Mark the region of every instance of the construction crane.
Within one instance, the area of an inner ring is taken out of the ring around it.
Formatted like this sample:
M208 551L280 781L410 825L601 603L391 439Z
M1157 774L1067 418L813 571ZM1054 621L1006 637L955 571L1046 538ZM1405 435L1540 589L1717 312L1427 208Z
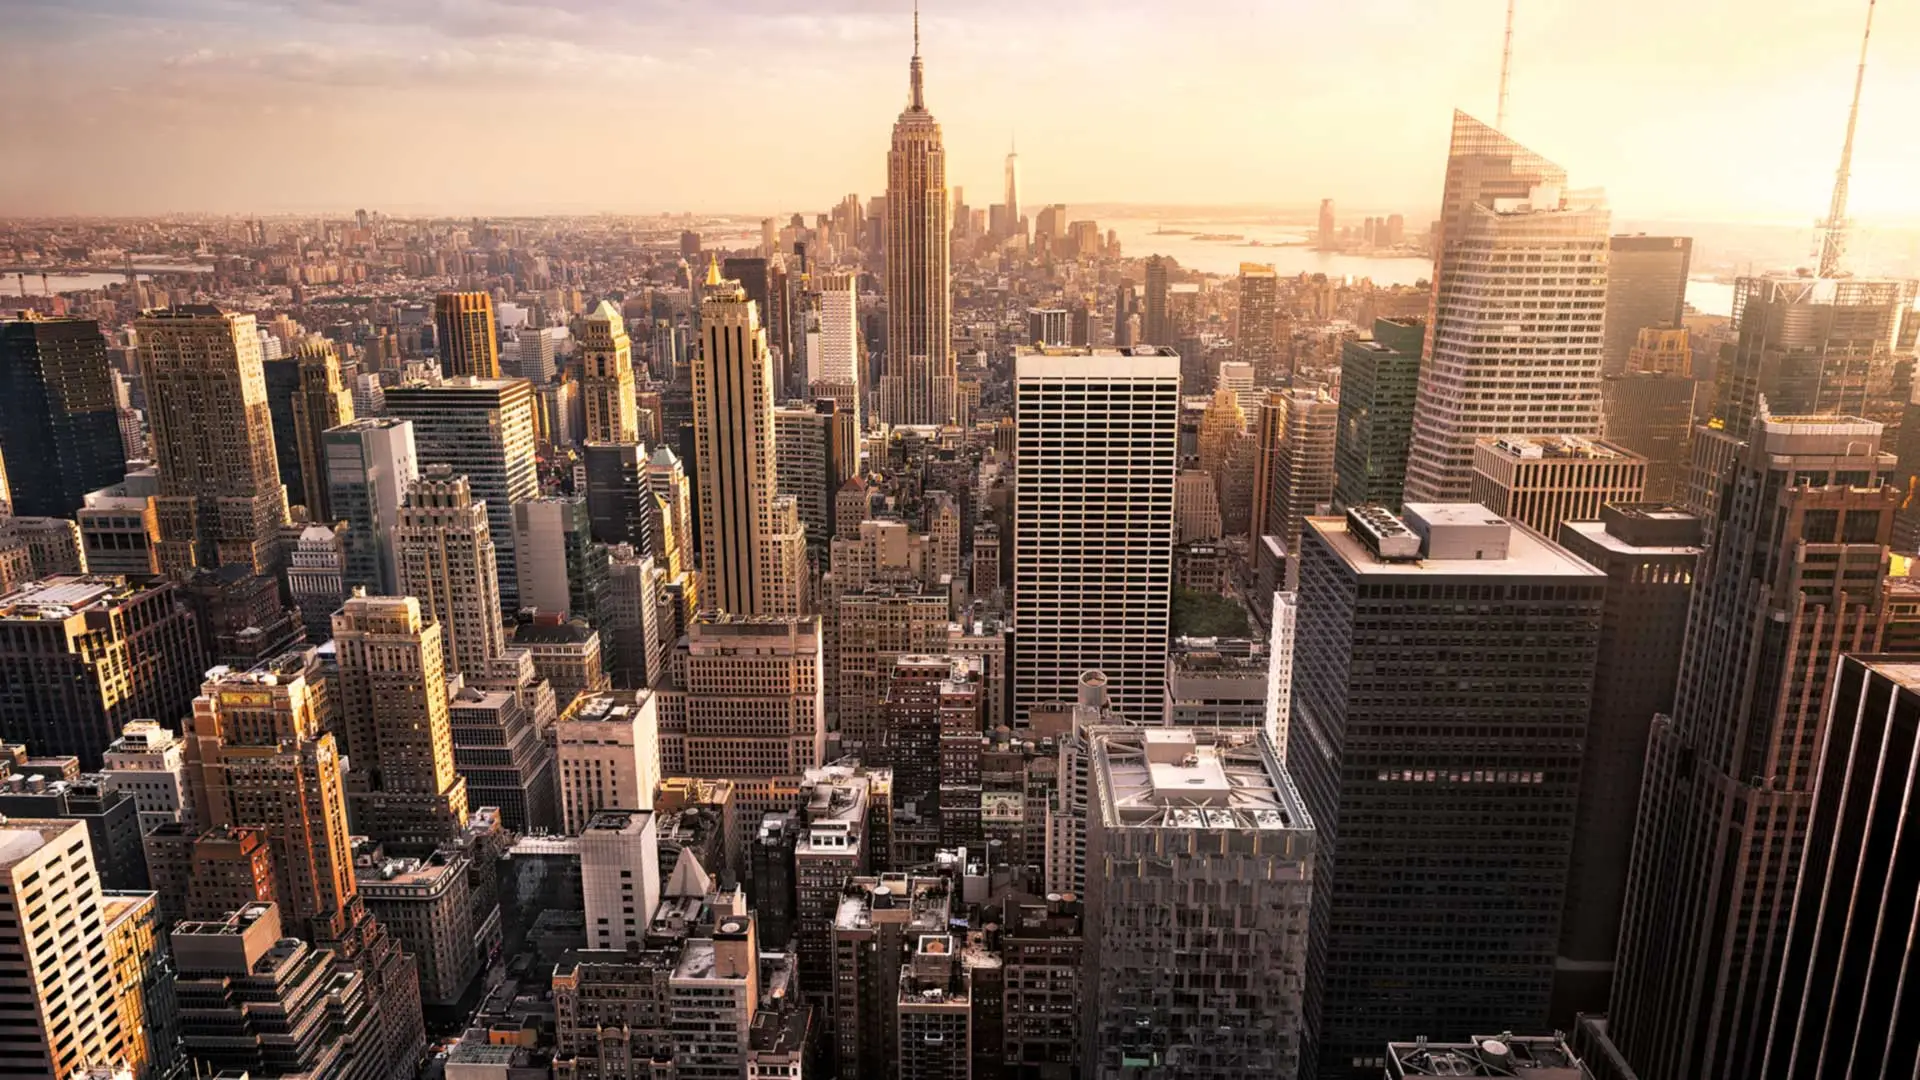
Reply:
M1817 267L1819 278L1830 278L1840 272L1840 261L1845 252L1849 222L1846 215L1849 190L1851 162L1874 11L1876 0L1869 0L1867 18L1856 75L1856 80L1838 169L1828 216L1820 227L1821 241Z

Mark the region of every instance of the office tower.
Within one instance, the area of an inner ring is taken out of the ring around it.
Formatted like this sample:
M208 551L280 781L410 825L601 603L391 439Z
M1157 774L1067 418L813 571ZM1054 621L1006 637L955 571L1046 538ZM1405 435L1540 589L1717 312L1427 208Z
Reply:
M1170 727L1199 729L1232 728L1252 732L1264 729L1268 716L1270 659L1252 639L1177 638L1166 662L1166 707L1159 721Z
M1199 469L1181 470L1176 477L1175 503L1177 516L1176 539L1179 544L1201 543L1219 540L1224 535L1217 488L1211 475Z
M894 847L912 849L907 865L923 865L940 845L940 791L943 778L941 748L943 712L948 708L949 683L955 670L951 659L937 656L913 655L897 658L886 678L886 691L881 707L881 738L878 746L867 749L875 764L892 769L895 824Z
M164 823L181 821L183 809L190 814L191 800L186 787L181 745L174 732L152 720L138 719L125 724L120 736L111 743L103 756L102 769L97 775L104 788L125 793L133 802L143 834Z
M1617 504L1603 507L1595 519L1565 521L1556 531L1561 546L1607 575L1608 584L1602 612L1592 700L1582 761L1580 791L1550 1019L1556 1029L1571 1030L1576 1013L1604 1013L1611 978L1649 728L1655 715L1672 711L1689 603L1702 543L1702 520L1680 509L1663 504Z
M653 810L625 807L597 810L580 827L581 874L589 948L622 949L642 943L661 894L657 828Z
M1681 328L1648 328L1640 330L1629 350L1624 374L1669 374L1690 377L1692 373L1691 331Z
M157 489L156 472L150 468L132 477L84 495L84 505L73 515L80 532L87 565L91 573L141 578L158 575L159 523L149 489Z
M171 960L161 943L156 897L148 891L102 896L101 915L104 923L109 966L112 976L111 997L123 1037L124 1064L138 1080L166 1074L174 1065L179 1019L174 994Z
M286 491L281 485L254 315L225 312L209 305L149 310L134 322L152 423L155 461L159 471L160 494L154 499L162 536L158 559L163 572L178 575L194 569L238 565L258 574L278 568L278 527L287 520Z
M544 496L514 504L515 545L523 564L520 607L545 613L600 622L607 603L609 564L608 548L594 539L586 500L580 497Z
M512 524L514 504L539 495L534 442L534 394L524 380L452 379L438 385L416 384L393 388L387 394L388 415L411 421L419 466L445 465L466 479L475 502L483 502L495 550L500 600L506 611L517 610L520 603Z
M353 378L351 388L356 417L373 417L385 415L385 391L378 375L374 373L360 373Z
M101 768L104 752L127 724L139 718L180 716L189 708L206 661L193 617L179 604L177 588L170 584L135 585L119 577L60 576L34 583L0 599L0 687L0 738L47 755L74 755L88 771Z
M1133 1060L1157 1057L1169 1071L1185 1077L1302 1076L1311 1060L1305 1010L1308 976L1308 923L1315 887L1317 829L1271 746L1262 740L1186 729L1093 728L1091 754L1094 805L1089 816L1085 967L1085 1058L1089 1070L1114 1073ZM1176 908L1179 932L1140 933Z
M1005 159L1004 176L1004 206L1010 229L1024 232L1020 211L1019 192L1018 157L1017 152L1011 145Z
M356 883L368 911L383 924L418 962L422 1004L447 1008L458 1005L480 970L480 956L477 952L471 893L468 883L470 857L452 849L437 850L423 857L389 857L378 844L361 842L356 855Z
M877 765L885 763L882 748L884 729L882 704L895 661L901 656L940 651L947 637L952 608L946 592L933 590L917 582L885 580L896 575L881 572L868 581L842 563L827 589L832 620L822 656L830 667L825 680L833 704L844 751Z
M535 613L514 625L511 645L514 651L528 654L537 675L551 685L558 708L563 711L580 695L608 689L600 634L583 620L554 613Z
M651 551L654 545L653 500L646 484L646 449L640 442L588 443L582 448L585 479L584 496L592 540L602 544L629 544L643 551Z
M1601 387L1607 441L1645 459L1646 476L1644 498L1650 501L1674 501L1684 497L1691 458L1691 438L1700 408L1701 385L1683 373L1630 373L1604 378Z
M794 498L800 522L805 526L807 543L817 548L826 548L833 533L834 494L857 472L857 437L850 412L843 411L833 399L821 398L809 403L792 403L774 409L777 490L781 496Z
M379 1070L371 985L362 975L344 969L334 952L282 934L282 910L271 903L252 905L215 920L182 922L170 934L179 1006L193 1021L183 1026L181 1050L196 1072L212 1075L231 1068L234 1074L348 1075Z
M101 783L97 774L57 779L38 772L19 772L0 780L0 814L6 817L80 821L87 827L96 869L103 888L115 890L142 890L148 887L148 876L142 852L138 817L132 798Z
M498 807L503 827L520 834L559 827L553 753L536 727L533 710L522 694L510 690L464 686L449 700L449 720L455 769L466 782L469 806Z
M304 643L306 630L297 611L284 603L279 585L275 578L249 573L241 566L229 566L216 570L197 570L178 586L178 596L191 613L200 634L202 650L207 664L247 669Z
M733 912L717 919L708 938L688 938L670 978L670 1024L674 1037L676 1074L686 1080L728 1080L748 1073L752 1047L752 1028L761 998L759 951L752 916Z
M590 443L635 443L640 440L630 339L619 311L609 300L603 300L586 321L584 333L579 345L585 413L585 440Z
M496 562L488 510L472 496L467 477L454 474L450 466L430 466L408 486L393 535L400 594L417 598L422 608L442 629L445 664L450 670L471 675L485 671L488 662L504 652L500 596L494 573Z
M1334 251L1337 246L1336 242L1334 201L1330 198L1321 200L1317 222L1317 251Z
M669 1029L670 1003L669 980L681 957L681 935L656 947L629 951L569 950L554 968L552 979L554 1010L554 1069L562 1074L581 1078L646 1075L650 1062L671 1060L676 1043Z
M1019 443L1015 501L1014 610L1014 722L1017 727L1040 704L1074 699L1081 672L1094 668L1107 672L1116 708L1129 717L1149 717L1161 712L1170 599L1179 405L1179 359L1170 350L1148 348L1131 351L1085 350L1022 354L1016 358L1015 412Z
M1646 1080L1755 1075L1764 1049L1795 887L1808 846L1824 712L1842 654L1879 652L1888 605L1885 577L1893 518L1902 493L1884 482L1896 460L1881 450L1881 425L1852 417L1769 416L1764 410L1746 431L1714 501L1721 512L1699 566L1672 714L1654 719L1627 886L1607 1028L1615 1049Z
M776 875L756 872L753 885L761 906L777 909L783 883L790 892L782 915L792 921L781 937L783 945L791 934L791 947L799 962L803 987L810 998L829 1005L833 997L833 929L846 882L887 862L890 842L891 782L889 771L845 763L808 770L802 778L790 825L780 825L772 814L764 822L775 822L771 832L763 825L756 850L780 843L782 835L791 846L786 867L791 882L776 881Z
M693 570L698 539L694 526L693 498L686 473L672 449L663 444L655 447L648 458L645 473L647 489L653 497L655 554L672 578Z
M1419 381L1405 497L1420 501L1462 500L1469 491L1474 440L1487 435L1599 435L1608 213L1598 192L1565 192L1565 172L1462 113L1456 112L1440 225L1433 321Z
M503 351L501 359L503 377L526 379L537 387L551 382L556 374L555 340L545 331L523 327Z
M629 689L652 685L664 675L670 630L676 621L666 599L667 575L652 556L636 554L631 547L617 546L609 550L608 593L604 630L603 653L607 674L614 688Z
M328 502L333 514L348 525L343 585L390 596L400 590L395 554L401 509L409 486L418 478L419 470L411 421L382 417L358 419L322 433L324 466L329 489Z
M1302 533L1306 517L1324 512L1333 500L1336 483L1335 455L1339 414L1339 404L1323 390L1295 388L1277 394L1275 425L1281 433L1272 456L1271 486L1266 498L1267 517L1258 535L1279 537L1288 560L1284 574L1284 588L1289 591L1297 586Z
M1842 415L1897 423L1900 401L1894 391L1895 359L1915 297L1916 281L1860 278L1812 278L1779 274L1739 278L1735 285L1733 315L1738 340L1722 347L1716 374L1715 418L1728 433L1747 432L1763 399L1774 416Z
M890 873L847 880L832 930L835 1058L841 1080L897 1075L891 1064L899 1054L899 992L902 970L922 949L923 942L932 939L950 948L949 924L955 905L952 884L946 877Z
M91 320L46 318L30 313L23 319L0 322L0 449L8 452L3 485L11 490L12 512L29 517L70 517L83 504L85 493L119 482L126 471L112 368L98 323Z
M1371 338L1342 341L1338 428L1336 436L1336 503L1342 507L1381 505L1397 512L1401 506L1426 323L1423 319L1375 319Z
M806 582L804 531L793 499L778 496L771 358L756 310L738 283L723 281L710 266L702 309L703 346L694 378L703 606L739 615L797 616L802 610Z
M293 435L300 465L300 475L304 490L300 493L312 521L329 524L336 520L330 499L331 488L326 466L324 432L355 420L351 390L343 380L341 366L332 342L320 337L309 337L301 341L296 351L298 387L291 404L293 411Z
M465 780L456 773L449 721L443 626L422 614L421 602L413 597L375 597L362 594L351 597L333 617L333 640L339 671L336 696L352 767L350 804L356 831L404 853L430 853L439 843L456 838L468 818L468 796Z
M1599 520L1603 505L1639 502L1643 496L1647 462L1619 445L1602 439L1570 437L1481 438L1475 442L1471 496L1474 502L1550 537L1558 534L1562 522Z
M1063 346L1068 344L1068 312L1063 308L1048 308L1030 307L1027 312L1028 319L1027 344L1038 347L1053 346Z
M970 1076L974 1051L975 1018L971 973L952 934L923 937L900 971L898 992L893 1007L897 1015L897 1042L894 1056L900 1076L927 1077Z
M285 654L255 671L214 670L194 704L184 737L186 766L195 804L195 820L203 827L242 825L260 827L269 839L277 880L274 887L289 920L317 936L328 936L344 925L355 900L341 759L334 736L324 729L331 706L315 653L310 650Z
M925 106L916 14L914 53L910 65L911 100L894 125L887 161L888 181L885 210L887 332L885 364L880 387L881 421L893 425L946 425L956 422L957 382L950 341L950 242L944 154L940 127Z
M1401 519L1377 507L1351 508L1344 518L1310 518L1303 539L1287 758L1335 872L1316 879L1312 966L1325 978L1308 993L1322 1077L1372 1077L1385 1042L1412 1031L1471 1031L1545 1025L1575 829L1576 803L1606 579L1603 574L1544 539L1473 504L1408 504ZM1499 964L1452 962L1458 956L1499 957Z
M289 527L299 531L288 555L285 573L289 599L300 613L308 644L323 645L330 635L332 615L350 594L345 584L345 544L348 528L342 523L330 527L318 524Z
M1909 1070L1920 1051L1920 1018L1907 983L1916 923L1914 877L1920 846L1907 827L1920 783L1914 753L1920 718L1920 675L1910 657L1844 656L1816 767L1818 781L1810 808L1808 858L1793 899L1786 947L1760 1075L1794 1080L1848 1076L1890 1076Z
M684 674L685 713L684 760L688 776L733 780L741 828L750 830L768 812L782 807L781 792L790 792L805 771L822 765L826 736L820 676L822 657L819 624L817 618L748 618L704 612L689 625L684 654L678 661Z
M1141 330L1141 341L1135 344L1170 346L1174 344L1168 309L1169 277L1172 261L1169 257L1154 255L1147 258L1145 266L1145 299Z
M866 394L866 379L861 377L859 341L857 279L852 273L838 272L812 276L811 287L817 296L818 335L809 335L807 359L807 393L814 397L832 397L854 415L856 430L860 429Z
M101 890L85 827L78 822L14 818L0 825L0 898L9 909L10 931L0 943L1 984L14 1015L0 1034L0 1062L20 1076L72 1077L89 1065L115 1063L127 1053L131 1033L122 1030L114 995L117 983L109 963Z
M605 690L580 697L564 710L553 731L563 830L577 836L602 809L651 809L662 777L657 697L651 690Z
M1241 263L1239 271L1238 320L1235 336L1236 350L1241 361L1253 364L1266 380L1283 373L1276 368L1282 358L1275 332L1279 315L1278 277L1271 264Z
M1198 464L1213 480L1217 489L1223 531L1245 532L1252 504L1252 476L1256 470L1254 437L1248 433L1245 413L1237 391L1222 384L1214 392L1201 418L1198 434Z
M789 395L783 376L782 356L787 344L782 334L784 327L781 306L777 303L769 260L761 257L728 257L720 262L720 277L737 283L757 309L769 352L774 354L773 373L770 392L774 400L783 400Z
M481 292L455 292L437 294L434 305L434 318L442 373L444 377L470 376L481 379L495 380L500 378L495 314L491 296Z
M1617 375L1629 370L1629 355L1641 333L1650 328L1682 329L1685 306L1685 294L1690 268L1692 239L1684 236L1613 235L1608 241L1607 284L1605 299L1604 374Z

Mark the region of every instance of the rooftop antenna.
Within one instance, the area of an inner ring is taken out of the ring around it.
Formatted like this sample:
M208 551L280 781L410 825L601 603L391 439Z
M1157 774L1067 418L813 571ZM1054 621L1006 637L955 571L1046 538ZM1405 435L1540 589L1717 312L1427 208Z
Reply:
M1872 21L1876 0L1869 0L1867 18L1856 75L1856 81L1829 213L1821 227L1822 239L1818 262L1818 277L1829 278L1838 273L1840 260L1845 250L1849 223L1846 216L1849 188L1851 159L1864 78Z
M1508 93L1512 52L1512 43L1515 8L1515 0L1508 0L1503 47L1495 128L1504 133L1508 108Z

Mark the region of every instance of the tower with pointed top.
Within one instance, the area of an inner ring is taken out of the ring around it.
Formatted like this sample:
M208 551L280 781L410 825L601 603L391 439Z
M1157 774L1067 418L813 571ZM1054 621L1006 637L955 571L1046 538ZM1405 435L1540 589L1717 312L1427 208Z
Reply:
M941 129L925 105L917 10L914 25L914 51L910 64L910 101L895 123L888 158L885 261L888 337L881 384L881 419L888 424L952 424L956 418L957 376L950 345L949 207Z
M1016 145L1011 142L1005 162L1005 193L1006 219L1011 230L1020 230L1020 220L1018 186L1018 157Z
M1566 171L1463 112L1455 112L1435 254L1434 296L1418 386L1405 490L1408 502L1467 501L1476 439L1510 435L1600 435L1601 379L1610 216L1599 192L1568 191Z
M635 381L631 356L631 343L621 313L610 301L603 300L587 319L581 345L583 357L583 382L587 443L635 443L639 441Z

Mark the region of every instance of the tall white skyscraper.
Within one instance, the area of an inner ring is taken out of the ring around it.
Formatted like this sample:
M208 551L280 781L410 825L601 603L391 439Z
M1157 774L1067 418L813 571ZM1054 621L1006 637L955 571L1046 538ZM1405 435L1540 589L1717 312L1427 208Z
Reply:
M1469 497L1475 439L1511 435L1599 435L1602 429L1601 377L1610 215L1599 192L1567 192L1564 171L1468 116L1456 113L1442 209L1433 316L1419 381L1405 490L1407 501L1463 501Z
M86 825L78 821L15 818L0 825L0 901L12 925L0 941L0 991L13 1015L0 1031L0 1064L18 1076L72 1077L91 1065L113 1063L125 1054L127 1037L114 1007L115 985L108 958L101 891Z
M716 265L710 266L702 306L702 350L693 372L703 583L701 606L739 615L795 616L801 613L806 583L804 531L794 498L777 494L772 362L756 307L739 283L722 279Z
M818 298L815 313L818 328L809 327L807 346L807 375L810 396L831 397L853 410L857 431L861 425L865 392L859 372L859 339L857 319L857 288L855 274L841 272L818 275L812 279L812 287Z
M1175 522L1180 358L1167 348L1143 347L1132 349L1051 349L1017 356L1015 397L1017 481L1014 514L1014 725L1024 725L1035 706L1076 701L1081 673L1096 669L1106 674L1112 707L1125 719L1136 722L1162 715Z
M394 594L398 587L394 541L407 488L419 476L412 422L383 417L362 418L322 433L322 447L330 505L338 519L348 522L344 586L363 586L376 594Z

